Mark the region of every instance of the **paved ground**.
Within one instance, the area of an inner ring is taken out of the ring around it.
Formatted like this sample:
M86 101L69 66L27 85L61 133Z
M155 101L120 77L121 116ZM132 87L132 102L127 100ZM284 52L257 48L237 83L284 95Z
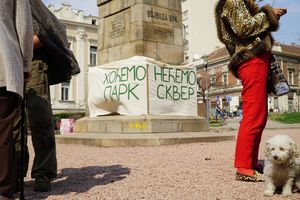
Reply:
M238 182L234 180L234 175L235 171L232 166L233 162L235 141L226 141L214 143L197 143L165 146L147 147L123 147L105 148L76 145L57 144L58 170L58 177L53 183L53 187L51 192L43 193L36 193L32 191L33 182L30 178L26 178L25 187L26 199L55 199L59 200L64 199L74 199L129 200L139 200L143 199L160 200L249 200L272 199L276 200L291 199L293 200L300 199L300 193L294 194L289 198L285 198L277 194L271 198L267 198L263 197L264 183L256 183ZM264 133L261 146L261 159L264 159L263 152L266 139L275 134L287 134L293 137L300 147L300 124L294 125L285 125L272 122L268 122L268 126ZM226 120L227 125L217 131L237 132L236 130L228 131L228 130L237 128L239 123L235 120ZM33 155L33 150L30 143L30 154ZM32 163L32 155L30 163Z
M239 118L237 117L233 118L230 118L225 120L224 125L221 127L212 128L211 131L223 131L234 130L238 130L239 126ZM296 129L300 128L300 124L286 124L270 120L267 121L266 129Z

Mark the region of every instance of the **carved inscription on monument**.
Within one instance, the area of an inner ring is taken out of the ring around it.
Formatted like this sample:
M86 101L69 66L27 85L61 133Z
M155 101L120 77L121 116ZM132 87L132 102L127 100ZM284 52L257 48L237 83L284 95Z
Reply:
M174 29L170 28L166 28L158 25L153 25L151 26L146 26L144 30L144 37L147 41L148 40L156 42L161 42L169 44L173 44L174 42Z
M111 29L109 33L109 36L112 40L113 39L123 36L125 31L125 24L124 19L122 15L117 15L115 16L114 16L111 22Z
M172 22L174 23L178 23L178 17L175 15L170 14L166 13L158 12L160 11L155 11L151 9L152 10L147 10L147 17L150 18L159 20L164 21Z
M170 10L152 6L147 6L146 8L145 6L144 15L145 19L147 22L152 21L153 23L164 24L170 26L181 26L180 22L181 20L181 13Z

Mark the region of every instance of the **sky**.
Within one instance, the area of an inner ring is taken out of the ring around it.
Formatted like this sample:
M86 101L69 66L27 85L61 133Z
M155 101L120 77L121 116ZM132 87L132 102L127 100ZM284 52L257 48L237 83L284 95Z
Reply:
M79 10L83 10L86 16L87 15L92 15L97 16L98 14L97 0L41 0L45 3L44 4L48 6L50 4L54 5L56 9L60 8L60 5L65 2L71 4L73 9Z
M260 5L269 4L273 7L287 8L288 12L280 20L280 27L278 31L273 34L275 40L285 44L289 44L294 43L300 46L300 0L264 0L258 4ZM58 9L62 3L66 2L71 4L73 9L83 10L86 15L91 15L98 16L97 0L41 0L47 5L52 4ZM202 1L204 0L199 0Z
M281 17L280 22L280 27L278 31L273 34L275 40L281 42L285 44L295 43L299 45L300 45L300 0L265 0L262 2L258 4L261 4L259 5L268 3L269 4L273 7L280 8L287 8L287 14Z

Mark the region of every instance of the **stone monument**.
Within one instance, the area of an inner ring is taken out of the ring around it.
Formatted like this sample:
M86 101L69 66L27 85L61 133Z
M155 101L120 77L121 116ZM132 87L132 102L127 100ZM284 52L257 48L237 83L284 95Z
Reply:
M122 77L129 77L128 73L132 72L139 67L146 77L133 87L134 89L138 84L142 85L146 88L136 94L144 93L145 104L145 113L134 115L123 115L91 117L84 118L77 121L74 130L80 133L115 133L119 134L146 133L171 133L194 132L208 131L208 124L207 120L196 115L190 116L187 114L180 115L172 114L157 114L151 111L152 105L159 107L164 101L162 100L163 96L155 97L154 102L151 97L160 94L153 85L157 84L161 88L172 88L168 84L165 74L168 73L170 79L179 84L174 87L186 90L181 92L182 95L189 95L193 96L192 103L196 106L189 106L190 110L197 112L196 97L196 78L189 78L187 80L193 84L191 91L182 81L178 83L180 78L179 71L185 76L189 73L194 77L196 76L196 72L178 68L166 68L157 66L155 63L126 65L116 69L117 64L109 65L112 62L136 56L143 56L172 65L177 65L183 62L183 44L182 23L181 0L98 0L100 20L99 26L98 49L98 62L100 66L96 67L102 74L103 79L97 87L90 93L96 93L101 91L105 93L107 87L120 89L120 84L113 82L114 85L103 86L113 74L121 80L123 85L132 83ZM121 102L120 97L124 92L115 92L112 89L112 97L116 98L115 103L111 103L112 107L125 105ZM174 100L174 104L170 104L173 110L180 109ZM132 95L133 99L141 99L138 95ZM130 106L123 106L127 109ZM133 88L130 92L133 94ZM104 93L104 99L107 99ZM170 98L171 94L166 96ZM188 106L182 105L183 108ZM152 94L148 93L152 90Z
M99 12L100 17L99 24L98 49L98 63L101 64L109 63L114 61L128 58L134 56L146 56L170 64L179 64L183 62L183 40L182 23L181 0L98 0Z

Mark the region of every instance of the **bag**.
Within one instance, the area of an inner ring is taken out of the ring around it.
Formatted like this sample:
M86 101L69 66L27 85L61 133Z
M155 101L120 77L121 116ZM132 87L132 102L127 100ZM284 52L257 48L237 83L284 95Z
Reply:
M271 93L277 96L281 96L286 94L289 93L290 89L290 87L287 81L284 76L279 63L277 59L274 54L271 54L270 61L270 67L268 77L268 85L267 90L270 95Z
M43 45L47 57L48 71L49 81L49 85L52 85L68 81L73 77L71 76L80 73L80 68L76 59L73 53L69 48L65 25L47 8L41 0L30 0L31 8L33 19L34 31Z

